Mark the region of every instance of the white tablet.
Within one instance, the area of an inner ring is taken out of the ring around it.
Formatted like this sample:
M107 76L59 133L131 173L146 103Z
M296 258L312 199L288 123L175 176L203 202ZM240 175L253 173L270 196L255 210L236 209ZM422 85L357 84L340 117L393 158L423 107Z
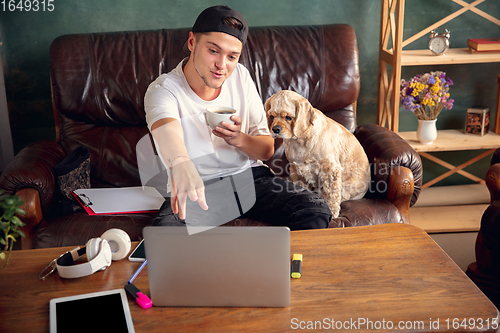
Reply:
M135 332L126 294L124 289L117 289L113 290L58 298L50 300L50 332L121 332L128 333Z

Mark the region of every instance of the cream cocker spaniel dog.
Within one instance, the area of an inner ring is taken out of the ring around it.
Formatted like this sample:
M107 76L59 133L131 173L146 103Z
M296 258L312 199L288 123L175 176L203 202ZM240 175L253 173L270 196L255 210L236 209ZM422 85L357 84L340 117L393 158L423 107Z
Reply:
M294 91L284 90L273 95L266 101L265 106L269 128L274 138L282 138L286 156L290 164L291 180L295 183L320 194L328 204L334 218L339 216L341 202L348 200L361 199L368 190L370 179L370 168L368 160L363 148L353 134L340 124L326 116L320 111L312 107L308 100Z

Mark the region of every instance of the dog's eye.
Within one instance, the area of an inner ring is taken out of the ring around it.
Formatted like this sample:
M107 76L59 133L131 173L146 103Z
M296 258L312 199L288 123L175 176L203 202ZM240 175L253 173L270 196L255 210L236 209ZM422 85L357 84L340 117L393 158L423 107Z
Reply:
M289 116L285 116L287 117L285 118L287 121L291 121L293 119Z

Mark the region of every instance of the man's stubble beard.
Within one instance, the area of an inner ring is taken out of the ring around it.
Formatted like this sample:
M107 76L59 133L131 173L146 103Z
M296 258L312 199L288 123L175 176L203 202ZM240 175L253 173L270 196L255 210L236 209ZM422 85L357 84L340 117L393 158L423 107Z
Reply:
M195 47L192 54L193 58L193 66L196 72L203 81L207 87L208 87L212 89L218 89L223 85L221 84L220 86L216 87L212 87L208 82L207 78L201 75L199 71L197 69L195 61L195 53L197 48Z

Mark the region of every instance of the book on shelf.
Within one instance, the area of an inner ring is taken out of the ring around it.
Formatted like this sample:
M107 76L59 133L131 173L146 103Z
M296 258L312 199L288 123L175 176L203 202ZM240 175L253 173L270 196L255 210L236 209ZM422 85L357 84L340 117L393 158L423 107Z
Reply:
M467 44L470 50L479 52L486 51L500 51L500 38L485 38L481 39L468 39Z

